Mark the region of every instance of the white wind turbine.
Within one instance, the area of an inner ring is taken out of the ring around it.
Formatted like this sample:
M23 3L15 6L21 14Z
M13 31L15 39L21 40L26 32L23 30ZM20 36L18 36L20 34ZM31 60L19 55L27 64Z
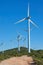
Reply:
M26 20L28 20L28 53L30 53L30 29L31 31L30 27L30 23L32 23L35 27L39 28L38 27L30 18L32 18L30 16L29 7L29 3L28 5L28 13L27 17L22 19L15 23L16 24L17 24Z
M20 41L22 38L20 34L19 33L17 37L18 45L18 51L20 51Z

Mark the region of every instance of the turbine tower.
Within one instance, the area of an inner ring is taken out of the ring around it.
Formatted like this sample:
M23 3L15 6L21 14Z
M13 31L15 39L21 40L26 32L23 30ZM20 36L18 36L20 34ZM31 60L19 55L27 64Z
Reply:
M30 53L30 23L32 23L35 27L39 28L38 27L30 18L31 18L30 15L29 9L29 5L28 3L28 8L27 17L24 18L15 23L16 24L17 24L26 20L28 20L28 53Z

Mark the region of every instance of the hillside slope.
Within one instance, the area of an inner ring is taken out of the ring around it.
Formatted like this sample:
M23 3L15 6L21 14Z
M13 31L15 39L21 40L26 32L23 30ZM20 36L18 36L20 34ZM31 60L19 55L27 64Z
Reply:
M4 51L5 52L0 52L0 62L3 60L8 59L6 58L18 57L25 55L29 56L30 58L30 55L33 59L35 63L36 61L37 65L43 65L43 50L32 50L31 48L31 53L29 55L27 48L21 47L21 49L19 53L17 48L16 48Z

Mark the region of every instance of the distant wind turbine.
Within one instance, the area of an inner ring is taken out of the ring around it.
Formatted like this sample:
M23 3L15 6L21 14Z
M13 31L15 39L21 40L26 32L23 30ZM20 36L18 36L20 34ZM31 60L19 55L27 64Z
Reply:
M35 27L39 28L38 27L30 18L32 18L30 16L29 7L29 3L28 6L28 13L27 17L22 19L23 20L20 20L14 24L17 24L26 20L28 20L28 53L30 53L30 29L31 31L30 27L30 23L32 23Z
M0 45L1 47L3 45L3 41Z
M20 41L22 38L20 34L19 33L17 37L18 45L18 51L20 51Z
M0 45L0 47L3 46L4 43L2 42ZM1 52L4 53L4 51Z
M27 46L26 45L25 42L26 44L26 38L24 36L23 40L24 44L23 47Z

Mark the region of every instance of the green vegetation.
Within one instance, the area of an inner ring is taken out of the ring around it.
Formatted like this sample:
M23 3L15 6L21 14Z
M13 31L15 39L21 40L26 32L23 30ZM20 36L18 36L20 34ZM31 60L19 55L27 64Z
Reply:
M16 56L16 57L19 56L25 55L32 56L34 61L38 64L36 65L43 65L43 50L32 50L31 48L31 53L29 55L27 48L22 47L20 48L21 50L22 51L18 52L18 48L7 50L3 52L0 52L0 61L1 61L8 58Z

